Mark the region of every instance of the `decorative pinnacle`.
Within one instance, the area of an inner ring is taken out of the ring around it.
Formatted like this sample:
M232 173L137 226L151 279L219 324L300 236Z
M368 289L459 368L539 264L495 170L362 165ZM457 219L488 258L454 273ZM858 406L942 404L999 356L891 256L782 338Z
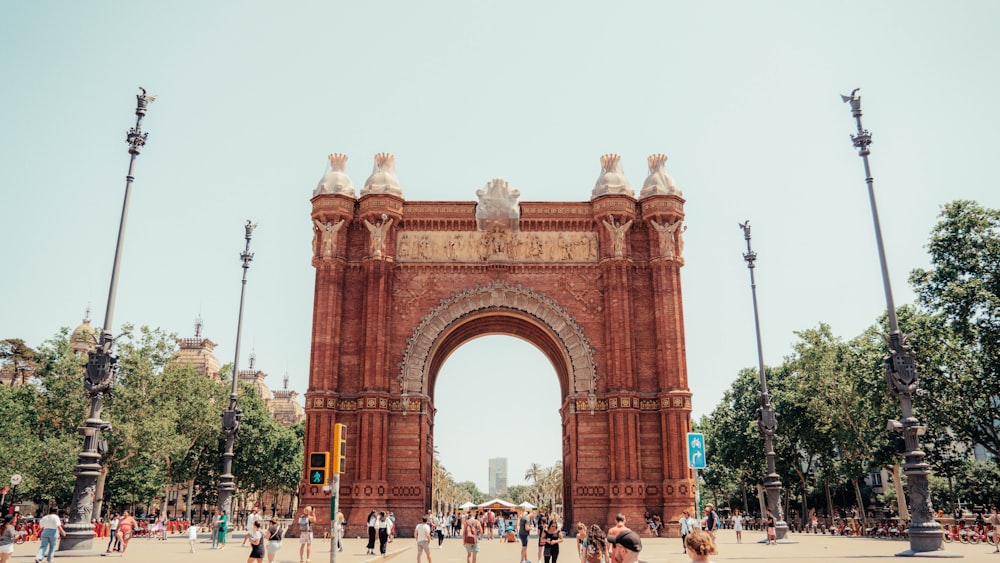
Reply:
M140 86L139 89L141 93L137 95L137 106L136 111L137 119L135 127L129 129L127 136L127 142L130 146L129 153L133 155L138 155L149 134L141 132L141 119L145 116L148 104L156 99L156 95L149 95L144 88Z
M755 265L756 253L751 250L750 241L751 239L750 222L749 220L743 223L739 223L739 227L744 231L744 236L747 243L747 252L743 254L743 256L748 265L748 268L753 269Z
M860 88L855 88L849 96L841 95L842 101L851 104L852 114L856 121L858 133L850 136L855 147L859 149L859 156L866 156L870 154L869 146L872 142L872 136L870 132L862 127L861 120L862 113L861 108L861 98L859 94Z
M257 226L257 224L248 219L245 228L246 249L240 255L243 262L243 266L244 270L248 269L249 265L255 255L249 251L249 247L253 231Z

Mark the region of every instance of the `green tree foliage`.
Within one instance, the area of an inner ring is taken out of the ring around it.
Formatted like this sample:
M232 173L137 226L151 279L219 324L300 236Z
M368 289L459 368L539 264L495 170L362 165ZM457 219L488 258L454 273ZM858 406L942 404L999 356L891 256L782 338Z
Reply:
M995 456L1000 455L1000 371L1000 210L987 209L971 201L955 201L944 206L939 222L932 231L928 248L931 259L931 269L915 269L910 280L917 292L920 303L933 314L940 315L951 334L948 347L955 350L959 360L942 368L937 381L922 385L936 395L949 397L948 408L952 420L950 426L959 437L981 444Z
M125 326L116 340L115 352L119 357L120 368L114 388L104 402L102 418L112 424L112 431L104 434L108 447L101 460L108 473L104 494L115 505L151 503L169 484L193 480L214 499L222 453L219 445L220 415L228 396L228 385L199 375L191 366L169 362L176 351L175 337L160 330ZM85 357L72 354L67 329L41 345L32 358L37 368L35 381L19 387L0 387L0 424L5 425L4 440L0 441L0 471L19 472L25 477L17 496L41 503L53 500L64 506L71 500L74 482L71 472L83 444L77 429L87 417L90 401L82 386ZM285 428L275 422L255 388L241 388L240 405L246 415L237 441L235 468L240 493L295 491L302 473L304 425Z

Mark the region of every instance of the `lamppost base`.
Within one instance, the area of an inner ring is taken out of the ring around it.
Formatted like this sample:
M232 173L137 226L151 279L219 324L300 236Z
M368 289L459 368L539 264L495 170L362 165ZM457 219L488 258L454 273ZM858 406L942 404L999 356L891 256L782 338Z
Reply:
M910 541L910 549L896 554L900 557L919 557L952 558L963 557L959 554L945 551L943 547L942 529L939 523L933 521L922 523L916 523L910 526L908 530Z
M59 542L57 552L62 556L70 555L67 552L82 556L95 554L94 545L94 540L95 536L93 524L84 524L68 524L63 527L67 534Z

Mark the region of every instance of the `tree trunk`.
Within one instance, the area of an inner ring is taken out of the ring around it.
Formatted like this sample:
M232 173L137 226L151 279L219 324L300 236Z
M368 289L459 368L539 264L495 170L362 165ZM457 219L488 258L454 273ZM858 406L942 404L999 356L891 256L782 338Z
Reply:
M866 514L862 496L859 485L859 480L856 478L852 478L851 481L855 492L861 526L859 533L859 535L863 535L866 528Z
M802 485L802 509L799 516L799 522L800 530L805 528L808 511L808 496L807 498L808 486L805 472L798 472Z
M743 505L742 509L744 514L748 513L748 499L746 487L745 482L741 480L741 486L743 498Z
M188 493L187 497L186 506L185 518L188 522L192 522L192 507L194 495L194 481L193 479L188 482Z
M896 494L899 514L899 518L904 521L910 521L910 516L907 501L903 490L902 481L901 468L899 464L894 464L892 467L893 481Z
M766 516L766 508L765 491L764 487L760 484L756 484L757 493L760 510L759 514L762 518Z
M825 493L827 504L827 521L826 523L827 527L832 526L833 518L833 508L832 497L828 478L824 475L824 485Z

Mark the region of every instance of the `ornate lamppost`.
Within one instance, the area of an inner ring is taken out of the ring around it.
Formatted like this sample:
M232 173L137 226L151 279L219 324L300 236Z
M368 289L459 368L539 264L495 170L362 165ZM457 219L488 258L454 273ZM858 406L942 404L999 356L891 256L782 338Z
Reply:
M909 347L907 338L899 329L889 278L887 264L868 157L872 140L870 132L862 127L860 89L856 89L848 96L841 96L842 100L851 105L852 114L856 121L857 134L851 136L854 145L858 150L863 162L880 264L889 322L889 352L884 362L889 393L896 394L901 404L902 420L888 420L887 427L891 430L903 433L906 449L904 453L903 473L907 478L909 492L911 521L908 530L910 549L896 555L905 556L950 556L943 552L943 537L941 525L934 519L929 484L930 466L924 460L925 454L920 448L919 437L925 433L926 427L919 424L912 407L912 397L918 388L918 373L914 356Z
M238 408L237 383L239 372L238 368L247 276L247 271L254 255L249 250L252 233L257 225L248 220L245 226L245 249L241 254L243 272L233 368L230 399L228 407L222 414L222 431L221 436L225 441L222 470L219 479L219 490L218 507L220 511L224 511L231 522L233 517L230 507L232 494L235 489L235 479L232 473L232 462L234 455L234 443L242 418L242 411Z
M113 349L112 322L132 184L136 159L148 136L141 131L141 123L150 102L154 101L156 96L148 94L141 86L137 96L136 125L128 131L126 139L129 146L130 162L126 179L126 185L104 323L99 343L89 354L84 377L84 385L90 397L90 412L83 426L77 429L84 437L84 446L73 469L76 480L68 522L64 527L66 535L59 544L59 551L84 551L92 549L94 530L92 522L97 482L101 472L100 457L104 453L105 445L100 432L111 432L111 424L100 419L105 394L109 394L114 384L119 366L117 357L112 354Z
M747 252L743 256L749 270L751 283L760 381L760 406L757 413L759 428L764 438L767 473L764 480L764 486L766 493L766 503L775 518L777 540L783 540L787 537L788 527L784 520L783 507L781 501L781 492L782 484L776 470L774 442L777 427L776 416L767 387L767 381L763 358L755 280L754 273L756 254L751 248L751 240L750 221L738 225L743 231L747 247Z

